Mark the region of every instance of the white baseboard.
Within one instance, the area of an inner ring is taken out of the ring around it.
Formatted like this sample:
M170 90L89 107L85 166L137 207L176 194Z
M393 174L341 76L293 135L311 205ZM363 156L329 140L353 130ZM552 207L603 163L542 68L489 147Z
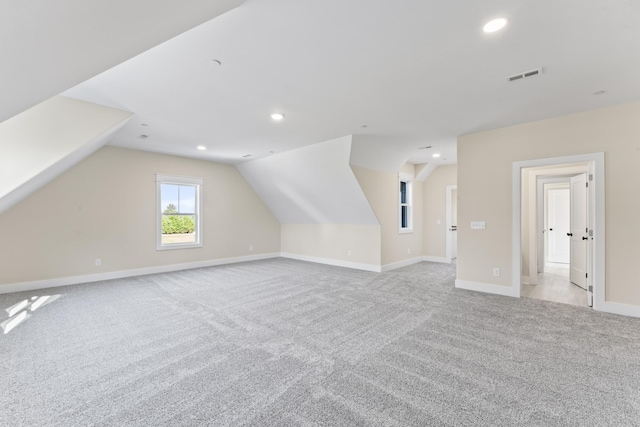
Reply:
M280 257L280 253L254 254L253 255L219 259L177 264L126 270L60 278L19 283L4 285L0 285L0 294L34 290L100 281L152 274L191 269L236 263L274 258Z
M513 297L520 297L519 292L516 292L513 287L509 286L504 286L468 281L464 280L456 279L455 283L455 287L457 288L481 292Z
M440 263L450 263L453 261L452 260L446 257L425 256L424 256L422 258L423 262L424 261Z
M317 257L303 255L284 252L280 254L281 257L304 261L312 262L316 263L349 268L368 271L375 272L380 272L382 271L380 266L371 264L357 263L334 259Z
M509 287L483 283L461 280L457 279L455 282L455 287L457 288L488 293L514 297L520 297L520 294L513 287ZM640 318L640 306L611 302L600 302L594 301L594 310L619 315ZM522 277L523 281L528 277Z
M594 308L595 310L604 312L614 314L632 317L640 317L640 306L631 305L627 304L611 302L606 302L598 304L599 303L595 302Z
M417 257L409 259L389 264L384 265L381 267L381 271L384 272L394 270L400 268L418 263L423 261L423 257Z

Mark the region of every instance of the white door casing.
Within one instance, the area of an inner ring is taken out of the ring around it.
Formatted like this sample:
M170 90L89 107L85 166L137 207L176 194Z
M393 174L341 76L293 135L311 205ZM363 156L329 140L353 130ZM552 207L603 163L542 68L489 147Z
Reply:
M484 291L517 297L520 297L521 283L522 254L521 235L522 219L521 215L522 201L522 170L526 168L533 168L580 163L590 163L588 170L593 177L590 181L591 196L589 200L590 206L590 230L593 234L589 241L591 261L589 265L590 273L588 279L589 285L593 287L593 306L596 310L638 317L637 310L626 305L609 302L605 300L606 289L605 246L605 155L602 151L595 153L579 154L560 157L534 159L512 162L512 256L511 287L506 291L496 292L492 289ZM464 282L457 278L456 287L463 287L458 284Z

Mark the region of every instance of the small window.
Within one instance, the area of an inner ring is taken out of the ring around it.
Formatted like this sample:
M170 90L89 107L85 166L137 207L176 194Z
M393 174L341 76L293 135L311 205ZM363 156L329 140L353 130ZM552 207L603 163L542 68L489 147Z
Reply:
M401 179L399 182L399 232L412 232L412 188L410 180Z
M202 247L201 212L201 192L202 180L198 178L192 178L172 176L157 174L157 192L158 238L157 249L174 249L196 247Z

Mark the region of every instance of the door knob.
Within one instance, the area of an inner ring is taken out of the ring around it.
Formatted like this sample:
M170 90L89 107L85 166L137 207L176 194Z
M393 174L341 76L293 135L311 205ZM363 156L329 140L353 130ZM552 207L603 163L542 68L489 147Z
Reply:
M553 228L550 228L549 231L553 231Z
M588 240L588 237L582 237L582 240Z
M571 236L570 237L574 235L571 233L567 233L567 236Z

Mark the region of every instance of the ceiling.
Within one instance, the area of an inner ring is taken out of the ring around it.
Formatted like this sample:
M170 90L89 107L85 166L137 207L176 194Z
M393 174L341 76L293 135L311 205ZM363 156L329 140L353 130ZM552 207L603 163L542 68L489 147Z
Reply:
M404 154L411 163L456 163L455 143L458 135L639 100L640 92L640 2L627 0L484 0L402 0L325 0L316 2L295 0L248 0L236 8L131 59L67 91L63 95L134 112L136 116L115 135L112 145L226 162L234 164L351 134L361 134ZM486 34L481 30L486 21L499 16L508 18L508 25L501 32ZM507 76L543 67L543 75L510 83ZM270 118L272 112L282 112L286 117L278 123ZM198 151L197 145L206 145L207 151Z
M31 0L27 1L0 1L0 99L0 123L63 91L179 34L213 18L240 4L243 0L190 0L188 9L184 5L184 0L55 0Z

